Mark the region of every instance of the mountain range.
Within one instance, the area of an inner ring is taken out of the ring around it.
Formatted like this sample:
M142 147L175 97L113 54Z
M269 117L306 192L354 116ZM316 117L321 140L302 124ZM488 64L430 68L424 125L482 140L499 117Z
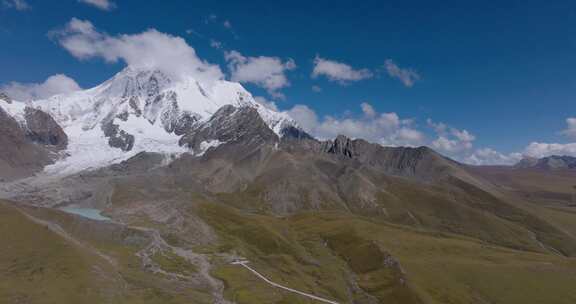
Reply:
M261 106L240 84L223 80L207 83L188 77L172 79L160 71L127 68L95 88L23 103L0 94L0 197L0 228L13 232L0 256L0 303L42 303L42 299L63 304L81 300L96 303L311 303L309 299L275 289L230 261L247 258L255 268L284 285L342 303L572 303L576 297L573 287L576 282L576 159L556 156L536 160L527 158L515 166L471 166L454 161L427 147L389 147L343 136L327 140L315 139L286 114ZM83 210L102 211L99 221L82 215ZM30 291L33 282L42 288Z
M544 157L539 159L537 158L525 158L515 165L516 167L523 168L535 168L551 170L560 169L576 169L576 157L567 156L563 156L553 155L554 156Z

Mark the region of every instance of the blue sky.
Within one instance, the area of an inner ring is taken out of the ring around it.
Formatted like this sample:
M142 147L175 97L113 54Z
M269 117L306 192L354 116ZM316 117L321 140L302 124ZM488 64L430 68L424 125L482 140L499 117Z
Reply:
M274 103L279 110L289 111L304 120L315 114L315 122L303 121L318 136L332 136L328 128L388 144L426 144L458 159L481 163L513 162L521 153L537 156L552 154L576 154L576 120L566 120L576 116L576 3L572 1L385 1L371 1L340 3L333 1L192 1L64 0L58 1L0 0L0 67L0 85L42 83L51 75L64 74L84 89L97 85L123 68L125 60L107 64L99 55L81 59L64 46L56 33L62 32L73 18L91 23L99 32L112 37L139 34L149 29L185 39L200 59L219 66L227 78L240 81L254 94ZM284 78L270 84L249 77L233 74L259 56L275 59ZM407 143L397 131L403 129L417 132ZM396 126L385 125L397 118Z

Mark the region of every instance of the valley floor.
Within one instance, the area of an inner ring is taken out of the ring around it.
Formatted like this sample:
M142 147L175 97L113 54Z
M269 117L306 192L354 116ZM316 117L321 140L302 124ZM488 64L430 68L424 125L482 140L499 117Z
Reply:
M215 298L217 303L319 303L314 300L274 287L245 269L230 262L239 256L247 257L258 272L281 285L341 303L567 303L576 303L576 260L549 253L526 252L496 246L471 238L384 223L339 212L313 212L287 217L276 217L248 213L225 205L210 203L201 204L197 211L202 219L214 227L219 236L218 241L210 245L186 249L178 246L178 240L139 228L118 227L114 224L86 220L54 210L1 203L0 208L0 230L13 233L3 233L0 255L0 303L212 303ZM187 259L184 251L193 254Z

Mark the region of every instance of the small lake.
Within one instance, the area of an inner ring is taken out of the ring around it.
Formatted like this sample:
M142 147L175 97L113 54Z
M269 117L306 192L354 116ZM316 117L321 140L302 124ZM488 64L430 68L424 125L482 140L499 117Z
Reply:
M110 221L111 219L107 217L102 215L100 210L96 209L88 208L87 208L64 207L59 209L61 210L68 213L77 215L91 219L101 221Z

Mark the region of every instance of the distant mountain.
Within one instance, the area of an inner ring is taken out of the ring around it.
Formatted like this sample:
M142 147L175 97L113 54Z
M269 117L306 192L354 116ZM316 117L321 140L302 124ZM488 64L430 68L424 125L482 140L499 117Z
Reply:
M550 170L561 169L576 169L576 157L568 156L562 156L554 155L549 157L539 158L524 158L514 166L520 168L534 168Z

